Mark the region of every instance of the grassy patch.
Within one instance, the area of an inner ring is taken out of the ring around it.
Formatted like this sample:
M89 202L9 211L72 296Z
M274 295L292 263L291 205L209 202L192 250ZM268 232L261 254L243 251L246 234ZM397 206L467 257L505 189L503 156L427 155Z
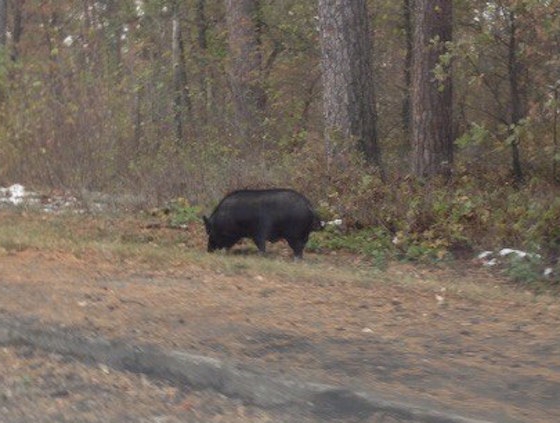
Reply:
M69 253L82 260L98 259L117 264L136 265L159 271L190 265L228 276L245 276L251 278L277 278L285 282L331 284L350 283L373 288L381 283L409 288L436 291L442 288L457 295L465 295L476 298L512 295L512 287L499 278L498 272L491 273L466 263L467 271L460 277L444 262L439 266L408 263L398 259L398 248L387 232L366 230L343 233L334 229L312 234L309 251L303 261L294 261L290 255L279 254L277 249L263 257L252 247L241 247L232 252L206 253L206 237L202 224L196 223L183 230L153 227L151 217L141 215L131 216L46 215L41 213L0 212L0 251L11 254L31 249L44 251ZM517 281L522 288L540 285L539 278L542 273L535 263L519 262L507 268L506 276ZM454 267L465 267L463 262L452 262Z

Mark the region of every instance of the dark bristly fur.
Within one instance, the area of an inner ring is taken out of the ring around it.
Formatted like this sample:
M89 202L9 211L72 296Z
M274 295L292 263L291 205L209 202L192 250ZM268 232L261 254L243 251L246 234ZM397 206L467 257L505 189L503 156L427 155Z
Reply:
M287 189L266 189L264 190L245 190L235 191L227 195L218 205L210 217L203 217L209 239L208 244L208 252L223 248L229 249L242 238L249 238L253 240L262 254L266 251L266 241L275 242L281 239L285 239L293 250L295 257L301 258L310 233L321 229L322 225L309 200L301 194L293 190Z

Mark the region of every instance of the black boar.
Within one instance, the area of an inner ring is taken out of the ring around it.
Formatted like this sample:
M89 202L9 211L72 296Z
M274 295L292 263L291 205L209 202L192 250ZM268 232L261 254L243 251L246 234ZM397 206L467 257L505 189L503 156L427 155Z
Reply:
M208 236L208 252L224 248L228 249L238 242L241 238L249 238L253 240L261 253L266 253L266 241L276 242L281 239L285 239L293 251L295 258L301 258L310 232L321 229L322 223L314 211L312 206L308 199L298 192L287 189L267 189L265 190L242 190L233 192L226 196L218 205L210 217L203 216L204 222Z

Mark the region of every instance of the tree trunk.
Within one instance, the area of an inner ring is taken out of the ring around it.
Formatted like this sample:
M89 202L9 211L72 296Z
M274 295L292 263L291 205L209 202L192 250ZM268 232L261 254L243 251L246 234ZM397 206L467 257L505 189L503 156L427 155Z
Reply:
M406 44L406 51L404 68L405 91L404 95L402 115L403 124L406 134L410 134L411 124L411 107L410 103L411 87L411 74L412 62L413 40L413 27L412 22L413 0L404 0L403 7L404 29Z
M339 141L356 140L357 146L368 162L381 167L381 158L377 140L376 112L372 65L372 48L371 35L369 29L366 0L319 0L319 12L323 90L323 111L325 123L325 139L328 160L333 160L341 148Z
M206 0L197 0L196 5L196 15L197 23L196 21L198 35L197 35L198 45L201 51L205 51L207 48L207 36L208 24L205 15L205 6Z
M560 81L557 81L554 86L554 100L553 104L554 108L553 117L553 144L552 167L552 178L556 183L560 182L560 179L557 171L558 165L558 149L559 145L558 140L558 117L559 113L558 111L559 101L559 97Z
M517 29L515 12L510 10L509 17L509 33L508 56L508 71L510 91L510 99L511 115L510 136L525 115L525 101L520 80L523 68L522 63L518 60L517 41ZM519 183L523 181L523 174L521 164L519 148L519 140L517 136L513 136L511 145L512 153L512 166L515 183Z
M415 175L423 177L439 174L450 175L453 158L452 141L452 86L450 61L441 57L448 52L446 44L452 39L452 2L448 0L415 0L414 42L413 40L411 109L412 115L412 170Z
M23 33L23 14L22 10L25 0L17 0L12 2L11 6L13 11L13 20L12 43L12 51L11 56L13 61L17 61L19 54L19 44L21 37Z
M182 31L181 22L183 18L180 12L180 6L177 2L174 7L172 22L172 50L174 103L173 105L174 113L175 135L177 144L181 146L184 142L184 118L186 113L191 116L192 108L190 100L190 95L187 83L186 65L184 59L184 43L182 37Z
M0 0L0 47L4 48L6 45L7 19L7 0Z
M122 69L123 65L122 58L122 42L121 38L123 33L123 29L118 16L119 10L119 2L116 0L107 0L106 3L105 16L104 16L107 27L105 29L105 41L108 49L107 64L111 75L109 76L118 80L122 75Z
M226 5L228 36L228 42L230 53L230 63L229 70L231 86L236 115L238 134L251 145L255 145L255 141L260 141L264 112L264 108L266 104L266 95L262 85L261 75L262 63L262 56L260 45L258 16L260 7L259 0L226 0Z
M209 117L212 113L213 97L212 90L213 86L212 82L211 69L208 58L208 44L207 35L209 27L208 21L206 15L206 0L196 0L196 7L197 42L198 50L198 57L197 61L199 70L198 75L199 91L203 106L199 118L199 123L200 127L205 127L208 123Z

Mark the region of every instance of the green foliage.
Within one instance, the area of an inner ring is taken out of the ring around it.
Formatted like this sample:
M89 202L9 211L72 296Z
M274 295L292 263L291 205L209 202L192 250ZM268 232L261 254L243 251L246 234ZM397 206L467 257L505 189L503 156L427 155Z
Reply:
M541 254L548 260L554 260L557 256L560 244L560 235L557 222L560 222L560 202L556 194L557 188L540 179L535 179L521 188L513 186L506 175L493 173L484 178L464 170L454 176L451 182L434 180L427 182L409 177L401 178L390 175L390 182L384 182L374 175L360 171L359 163L343 174L324 175L326 167L316 158L317 162L309 161L308 166L300 171L314 175L314 180L321 181L322 176L329 182L321 189L320 182L303 190L314 198L319 210L327 219L341 218L345 224L343 232L333 227L313 236L310 246L319 251L340 250L382 258L382 260L396 259L427 262L447 261L455 257L472 259L478 251L489 249L498 250L507 246ZM521 263L513 269L521 270L527 263ZM463 163L459 163L457 168L462 169Z
M542 259L536 255L532 255L527 257L519 257L514 254L510 254L511 257L507 257L504 273L513 281L524 285L534 285L544 279L543 272L544 269Z
M465 148L472 145L481 145L491 138L491 134L485 126L477 123L473 121L469 130L464 132L460 137L455 140L455 145L461 148Z
M178 198L171 202L169 206L170 221L170 225L176 227L181 227L181 226L196 222L200 222L202 213L200 207L191 205L185 198Z
M392 253L391 240L391 235L384 230L379 228L370 228L343 233L335 227L327 227L324 231L314 234L310 239L308 246L309 251L323 252L331 250L338 251L344 251L357 254L362 254L371 259L376 267L385 267Z
M543 199L543 203L538 205L533 204L529 209L529 216L526 218L532 222L528 235L533 241L542 247L545 251L556 252L560 251L560 198L557 197L548 201Z

